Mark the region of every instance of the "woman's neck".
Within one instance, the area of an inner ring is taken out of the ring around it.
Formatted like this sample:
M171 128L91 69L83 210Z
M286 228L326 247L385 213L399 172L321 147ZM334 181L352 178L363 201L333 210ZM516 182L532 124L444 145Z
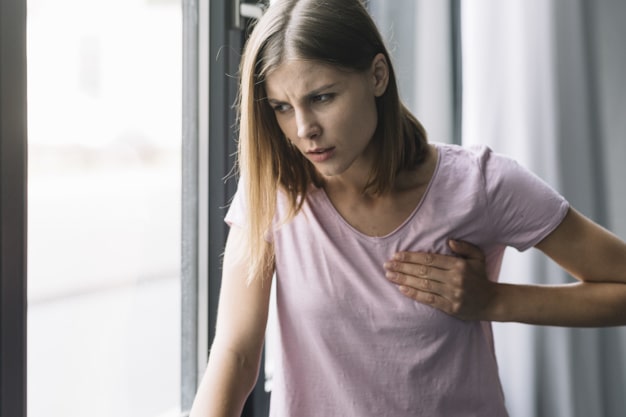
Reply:
M344 173L336 176L324 178L324 188L327 194L342 195L353 198L364 198L368 200L375 199L378 197L391 197L398 193L403 193L417 187L421 187L430 182L437 160L437 151L434 146L428 145L424 160L416 169L400 171L396 177L393 185L389 191L383 195L378 196L368 192L367 187L369 183L371 173L371 169L373 162L369 163L362 161L357 164Z
M339 181L334 177L334 181L329 181L324 188L330 201L340 215L357 230L369 236L385 236L398 228L418 206L424 195L434 174L437 163L437 152L434 147L430 147L427 157L421 165L415 169L400 172L391 190L382 194L363 193L363 186L356 181L349 182Z

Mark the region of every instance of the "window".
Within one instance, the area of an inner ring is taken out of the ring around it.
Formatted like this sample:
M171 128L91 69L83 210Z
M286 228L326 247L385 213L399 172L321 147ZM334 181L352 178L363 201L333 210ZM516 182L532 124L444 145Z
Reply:
M181 217L181 122L182 25L180 0L130 0L56 1L28 0L28 99L29 161L28 184L28 417L115 416L176 416L180 414L181 293L180 289Z

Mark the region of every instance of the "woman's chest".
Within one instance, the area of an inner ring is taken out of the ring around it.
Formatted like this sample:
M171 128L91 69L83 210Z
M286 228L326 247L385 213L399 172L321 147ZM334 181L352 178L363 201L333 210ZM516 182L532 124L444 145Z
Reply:
M425 187L420 187L400 195L372 198L365 196L351 198L328 195L329 200L339 216L348 224L360 233L366 236L375 237L388 236L404 224L418 208L425 192Z

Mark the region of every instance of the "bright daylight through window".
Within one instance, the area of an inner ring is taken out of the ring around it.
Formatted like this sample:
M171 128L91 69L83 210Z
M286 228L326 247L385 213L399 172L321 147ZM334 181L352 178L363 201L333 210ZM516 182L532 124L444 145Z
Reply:
M181 0L28 0L28 117L29 121L28 352L28 417L138 417L166 417L180 415L180 318L181 48Z

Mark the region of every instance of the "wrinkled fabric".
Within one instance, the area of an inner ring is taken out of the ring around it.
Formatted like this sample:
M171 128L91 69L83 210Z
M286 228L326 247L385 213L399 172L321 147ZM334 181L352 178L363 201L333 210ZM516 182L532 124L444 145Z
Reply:
M366 417L500 417L507 416L496 362L490 323L460 320L403 296L394 284L386 280L383 265L397 250L452 254L447 244L448 239L465 240L480 247L486 253L488 278L497 281L505 248L511 246L523 251L537 244L559 225L570 207L567 201L537 177L512 160L483 147L468 149L453 145L437 144L438 154L437 167L422 200L406 220L394 232L382 237L367 236L350 226L336 210L322 189L312 189L300 213L289 223L279 224L287 210L285 196L278 197L275 229L272 234L276 255L276 292L278 335L270 415L274 417L351 416ZM226 217L228 223L246 227L244 196L239 189Z

